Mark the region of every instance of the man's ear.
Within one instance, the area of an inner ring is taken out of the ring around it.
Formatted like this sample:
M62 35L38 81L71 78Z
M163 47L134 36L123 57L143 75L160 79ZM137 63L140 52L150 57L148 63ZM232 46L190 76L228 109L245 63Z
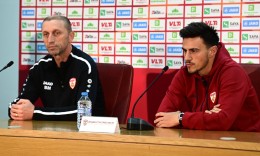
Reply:
M210 57L215 56L218 50L217 46L214 46L210 47L209 51L210 49L209 55Z
M72 30L69 34L69 40L71 44L74 38L75 34Z

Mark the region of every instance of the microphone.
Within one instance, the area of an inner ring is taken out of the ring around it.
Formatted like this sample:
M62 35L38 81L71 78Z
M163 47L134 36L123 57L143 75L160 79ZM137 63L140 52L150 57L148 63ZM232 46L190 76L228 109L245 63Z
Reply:
M14 62L12 61L10 61L7 65L3 67L0 71L1 72L7 68L13 65Z
M143 96L151 87L169 68L168 66L165 66L162 70L160 74L158 75L157 76L150 84L147 88L139 97L134 104L131 115L132 116L128 119L127 124L127 130L153 130L154 128L151 124L144 120L139 118L135 118L134 115L135 108L138 102Z

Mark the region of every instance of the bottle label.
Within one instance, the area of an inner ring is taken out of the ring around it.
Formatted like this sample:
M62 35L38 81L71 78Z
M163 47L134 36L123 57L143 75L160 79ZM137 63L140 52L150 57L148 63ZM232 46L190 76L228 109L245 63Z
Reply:
M88 116L92 116L92 112L91 108L86 108L86 114L84 115Z
M78 108L78 114L84 114L84 108L82 107L80 108Z

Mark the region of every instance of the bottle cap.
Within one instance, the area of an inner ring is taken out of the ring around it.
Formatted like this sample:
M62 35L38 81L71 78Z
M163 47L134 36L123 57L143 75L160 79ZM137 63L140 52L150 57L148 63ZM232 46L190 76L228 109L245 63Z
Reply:
M84 96L88 96L88 92L82 92L81 95Z

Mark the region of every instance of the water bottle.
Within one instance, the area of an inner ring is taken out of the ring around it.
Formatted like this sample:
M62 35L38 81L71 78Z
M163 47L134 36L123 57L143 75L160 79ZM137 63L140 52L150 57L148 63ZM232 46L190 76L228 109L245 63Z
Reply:
M82 92L81 95L81 97L77 103L77 109L78 107L77 112L78 110L77 115L77 127L79 130L81 122L83 116L92 116L92 103L88 96L88 92Z

